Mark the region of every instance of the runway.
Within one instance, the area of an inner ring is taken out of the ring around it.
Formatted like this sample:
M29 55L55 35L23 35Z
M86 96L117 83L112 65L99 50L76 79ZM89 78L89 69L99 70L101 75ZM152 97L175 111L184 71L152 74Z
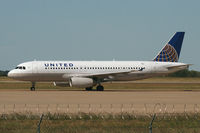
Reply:
M15 90L14 91L10 90L8 91L0 91L0 104L118 104L125 104L129 103L142 104L154 104L158 103L173 104L200 104L200 92L196 91L154 91L146 91L148 92L142 91L106 91L102 92L92 91L91 92L85 91L38 91L32 92L28 90L27 91Z
M21 91L17 90L11 91L0 91L0 111L5 110L5 106L9 107L8 111L13 109L13 105L16 111L22 108L26 105L28 109L28 104L33 109L28 111L35 111L38 106L43 107L39 110L44 112L47 111L51 108L51 110L57 110L55 106L60 106L59 109L60 110L66 111L66 106L70 106L74 108L70 110L73 112L77 112L78 108L84 112L88 112L88 108L96 108L92 110L99 110L99 108L103 108L107 112L111 111L119 112L122 105L124 110L130 110L134 107L137 112L144 112L144 108L147 110L151 111L155 110L155 106L159 104L159 108L163 110L168 106L168 112L173 111L173 107L176 112L183 113L185 110L193 112L195 111L194 108L199 109L200 101L200 92L196 91L148 91L106 91L102 92L92 91L91 92L85 91L37 91L33 92L29 91Z

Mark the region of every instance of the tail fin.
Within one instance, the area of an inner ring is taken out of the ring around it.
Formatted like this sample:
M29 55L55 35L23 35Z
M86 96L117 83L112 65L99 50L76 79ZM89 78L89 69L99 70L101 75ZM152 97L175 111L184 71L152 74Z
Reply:
M172 38L170 40L158 54L154 59L154 61L163 62L178 62L178 61L180 54L183 40L185 32L176 32Z

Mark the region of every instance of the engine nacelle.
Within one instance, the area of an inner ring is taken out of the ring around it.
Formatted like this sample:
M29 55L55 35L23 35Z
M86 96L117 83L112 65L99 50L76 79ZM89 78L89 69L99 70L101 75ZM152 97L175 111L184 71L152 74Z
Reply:
M54 86L65 87L69 87L70 86L68 82L53 82Z
M79 87L80 88L91 87L97 84L95 82L94 80L90 78L80 77L72 77L69 82L70 87Z

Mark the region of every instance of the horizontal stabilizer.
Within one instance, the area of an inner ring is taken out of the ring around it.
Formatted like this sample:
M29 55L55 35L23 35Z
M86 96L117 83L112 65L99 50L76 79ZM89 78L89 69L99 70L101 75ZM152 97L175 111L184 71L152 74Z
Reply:
M186 64L184 65L180 65L167 67L168 70L173 70L171 69L175 70L173 69L177 70L181 70L189 68L189 66L193 65L191 64Z

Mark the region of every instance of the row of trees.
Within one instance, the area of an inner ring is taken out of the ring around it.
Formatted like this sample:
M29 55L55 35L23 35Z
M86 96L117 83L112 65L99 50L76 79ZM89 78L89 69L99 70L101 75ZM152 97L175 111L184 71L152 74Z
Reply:
M185 69L186 70L182 70L168 75L168 77L200 77L200 72L198 71L191 70Z
M1 71L0 69L0 76L7 76L7 75L9 71Z
M167 75L169 76L166 77L200 77L200 72L192 70L186 70L188 69L180 71ZM0 71L0 76L7 76L7 73L10 71Z

